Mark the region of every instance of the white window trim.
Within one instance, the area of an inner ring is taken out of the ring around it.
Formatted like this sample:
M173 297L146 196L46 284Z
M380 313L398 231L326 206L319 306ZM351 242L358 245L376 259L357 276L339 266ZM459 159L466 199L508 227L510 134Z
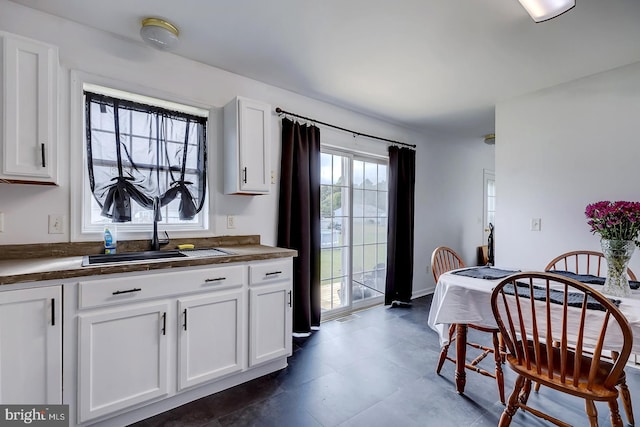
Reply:
M70 238L71 242L102 240L103 226L83 226L88 222L89 212L83 209L83 196L92 198L88 183L88 176L84 136L85 132L84 92L85 88L91 87L95 90L96 86L107 89L114 96L119 96L125 92L155 99L164 99L167 103L164 107L176 109L176 105L193 106L194 110L179 110L193 114L199 110L207 110L210 124L215 114L213 107L189 100L182 99L172 94L76 70L71 70L70 89L70 176L71 203L70 210ZM213 211L212 196L212 186L216 184L212 172L211 162L214 157L210 142L211 126L207 134L207 150L208 154L206 199L207 201L201 212L201 221L197 224L159 224L159 232L168 231L171 237L204 237L216 235L209 213ZM126 230L118 228L118 240L143 239L149 238L152 231L152 225L127 225Z
M347 157L352 165L354 160L374 161L385 164L389 167L389 158L388 154L382 154L355 147L351 148L342 145L327 143L321 143L321 152L329 154ZM327 321L373 306L378 305L384 302L384 295L382 295L354 302L352 298L352 286L347 287L349 305L322 312L321 319L322 322ZM349 218L350 222L348 227L349 233L348 257L349 271L346 278L351 285L353 282L353 213L350 206ZM348 187L350 203L353 201L353 184L352 180L353 170L349 169L349 183Z

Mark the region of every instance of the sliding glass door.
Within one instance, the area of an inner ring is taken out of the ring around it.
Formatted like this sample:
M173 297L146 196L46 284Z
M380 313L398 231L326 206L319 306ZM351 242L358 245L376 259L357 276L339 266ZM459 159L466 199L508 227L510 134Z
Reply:
M322 314L324 319L343 314L352 310L383 302L386 272L387 205L388 199L387 187L388 175L387 159L366 156L330 150L323 148L321 155L321 276Z

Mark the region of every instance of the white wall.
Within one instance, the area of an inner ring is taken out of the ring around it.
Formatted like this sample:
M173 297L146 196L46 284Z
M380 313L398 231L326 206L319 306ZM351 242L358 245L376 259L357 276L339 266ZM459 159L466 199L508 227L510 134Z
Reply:
M484 240L482 218L484 206L483 201L483 169L494 170L494 147L484 144L482 137L466 140L461 140L441 136L435 138L440 142L431 146L429 150L418 150L417 157L416 188L416 214L415 218L416 230L416 266L414 280L417 274L422 273L427 275L427 288L431 289L435 286L430 269L430 253L438 246L447 246L459 253L467 265L476 265L476 247L488 243Z
M214 114L210 121L210 191L212 231L199 235L258 234L264 244L272 245L276 243L278 184L273 185L271 194L266 196L227 196L222 193L222 107L235 96L240 95L269 103L273 106L365 133L418 145L417 153L416 228L414 294L423 294L433 287L433 281L427 272L430 253L435 246L445 244L460 250L471 263L475 258L475 246L482 244L481 225L475 223L482 211L482 168L493 168L493 149L482 144L480 136L477 141L456 141L437 135L423 135L411 130L324 103L171 54L155 51L141 42L126 39L30 9L5 0L0 0L0 30L51 43L59 47L61 70L60 74L59 187L0 184L0 212L5 213L5 231L0 234L0 245L7 244L70 242L70 216L72 190L70 169L76 166L71 160L70 127L70 70L78 70L149 89L160 97L165 94L214 108ZM357 149L386 151L386 145L364 138L354 138L350 134L321 127L322 135L330 136L333 143ZM279 171L281 124L275 112L272 117L272 170ZM48 214L63 214L67 221L64 234L47 234ZM231 230L226 228L226 215L236 215L236 228ZM101 240L97 234L92 240Z
M584 213L587 204L602 200L640 200L640 175L637 170L640 157L640 62L499 103L496 109L496 181L497 189L496 262L502 265L541 270L555 256L566 251L581 249L600 250L599 237L590 233ZM532 217L542 218L542 230L538 232L529 231ZM637 251L629 266L640 272L640 258Z

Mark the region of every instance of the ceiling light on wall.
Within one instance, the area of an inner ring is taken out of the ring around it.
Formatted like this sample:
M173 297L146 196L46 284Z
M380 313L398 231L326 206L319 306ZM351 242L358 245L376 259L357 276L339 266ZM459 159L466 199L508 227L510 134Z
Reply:
M490 145L494 145L495 143L495 134L491 133L493 134L488 134L484 136L484 143Z
M556 17L569 10L575 6L575 0L519 0L521 4L527 11L532 18L536 23L546 21Z
M142 20L140 32L141 38L149 45L157 49L165 51L171 49L177 45L179 32L177 28L172 24L163 20L155 18L146 18Z

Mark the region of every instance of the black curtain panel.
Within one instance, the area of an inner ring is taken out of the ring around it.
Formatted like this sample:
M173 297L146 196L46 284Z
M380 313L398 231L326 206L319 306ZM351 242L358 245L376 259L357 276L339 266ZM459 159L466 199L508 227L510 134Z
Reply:
M131 201L147 209L153 209L155 200L164 206L176 200L180 219L191 220L204 206L206 190L206 128L207 118L89 92L85 93L87 159L90 187L96 201L102 209L101 214L115 222L131 222Z
M387 268L385 298L385 305L389 305L394 302L407 303L411 301L413 278L414 248L414 208L415 178L415 151L412 149L389 146L389 194L387 256Z
M320 280L320 130L315 126L302 125L283 117L282 124L282 149L277 246L298 250L298 255L294 260L293 295L293 333L309 333L314 328L319 327L321 314Z

